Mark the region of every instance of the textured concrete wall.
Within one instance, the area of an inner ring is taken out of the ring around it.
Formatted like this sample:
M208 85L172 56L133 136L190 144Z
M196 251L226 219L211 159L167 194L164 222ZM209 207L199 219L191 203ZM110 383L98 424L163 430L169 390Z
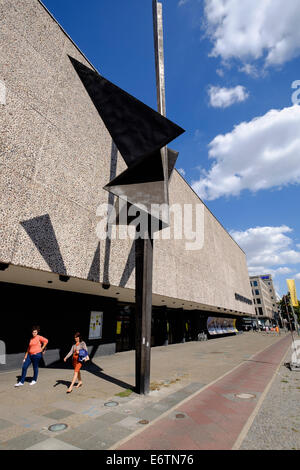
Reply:
M113 145L112 140L70 62L68 54L90 67L79 51L37 0L0 0L0 81L6 86L6 104L0 104L1 139L0 144L0 197L1 201L0 220L0 261L95 281L108 281L112 284L134 288L134 252L131 240L98 241L95 231L98 221L96 210L99 204L113 201L102 187L124 168L125 164ZM185 251L185 240L155 241L154 293L252 313L253 307L235 300L234 292L251 299L251 293L245 255L209 211L204 207L205 218L204 247L197 251ZM178 173L174 172L170 186L170 203L202 204Z

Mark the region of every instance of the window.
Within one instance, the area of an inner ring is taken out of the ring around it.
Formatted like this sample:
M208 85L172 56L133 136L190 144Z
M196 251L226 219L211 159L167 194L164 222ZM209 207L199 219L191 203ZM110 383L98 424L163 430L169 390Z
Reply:
M255 286L259 285L258 284L257 281L254 281L253 284Z
M261 299L259 298L255 299L257 300L257 304L261 304Z
M260 295L259 292L259 290L257 288L255 291L255 295Z
M259 307L259 315L263 315L263 311L262 307Z

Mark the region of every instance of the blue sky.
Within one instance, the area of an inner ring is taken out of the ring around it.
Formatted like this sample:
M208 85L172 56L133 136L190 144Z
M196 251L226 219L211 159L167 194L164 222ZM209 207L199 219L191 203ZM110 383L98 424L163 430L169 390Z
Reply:
M210 209L246 252L250 274L272 273L278 294L286 293L286 278L295 278L298 294L300 298L300 222L298 214L300 171L300 106L292 102L292 92L300 100L300 81L294 90L291 84L300 79L300 2L296 0L242 0L163 0L167 116L186 130L171 146L180 152L177 167ZM45 5L101 74L156 110L156 97L152 18L152 0L44 0Z

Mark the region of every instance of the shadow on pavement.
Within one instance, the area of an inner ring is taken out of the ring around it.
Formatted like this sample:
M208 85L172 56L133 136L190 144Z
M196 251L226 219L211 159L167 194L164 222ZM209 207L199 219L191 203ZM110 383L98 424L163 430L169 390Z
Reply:
M86 362L83 366L81 370L88 372L94 375L99 378L114 384L120 387L125 389L129 389L135 392L135 387L129 384L111 376L103 372L103 369L91 360ZM73 370L72 365L63 362L59 360L47 366L48 369L56 369ZM61 383L66 382L58 379L56 386L59 382Z
M93 361L97 347L93 347L91 352L89 354L90 360L83 364L82 371L86 371L94 375L99 378L116 385L127 390L127 389L135 391L135 386L122 381L103 372L103 369L94 362ZM73 371L72 361L71 357L67 362L64 362L64 358L66 354L66 351L60 349L59 354L60 359L46 365L43 357L39 363L39 368L54 369ZM71 381L57 380L57 383L53 386L55 387L60 384L71 384ZM29 377L26 377L25 382L31 382L32 378L32 374L29 368ZM16 376L19 382L21 378L21 374Z
M55 384L54 383L53 387L57 387L59 385L64 385L68 388L70 387L71 383L71 381L59 380L57 380Z

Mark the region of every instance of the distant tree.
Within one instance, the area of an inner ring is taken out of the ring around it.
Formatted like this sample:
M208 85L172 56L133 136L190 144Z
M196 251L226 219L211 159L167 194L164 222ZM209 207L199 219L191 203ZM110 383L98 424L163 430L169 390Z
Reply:
M296 307L294 307L294 311L298 319L299 324L300 322L300 302L298 299L298 306Z

